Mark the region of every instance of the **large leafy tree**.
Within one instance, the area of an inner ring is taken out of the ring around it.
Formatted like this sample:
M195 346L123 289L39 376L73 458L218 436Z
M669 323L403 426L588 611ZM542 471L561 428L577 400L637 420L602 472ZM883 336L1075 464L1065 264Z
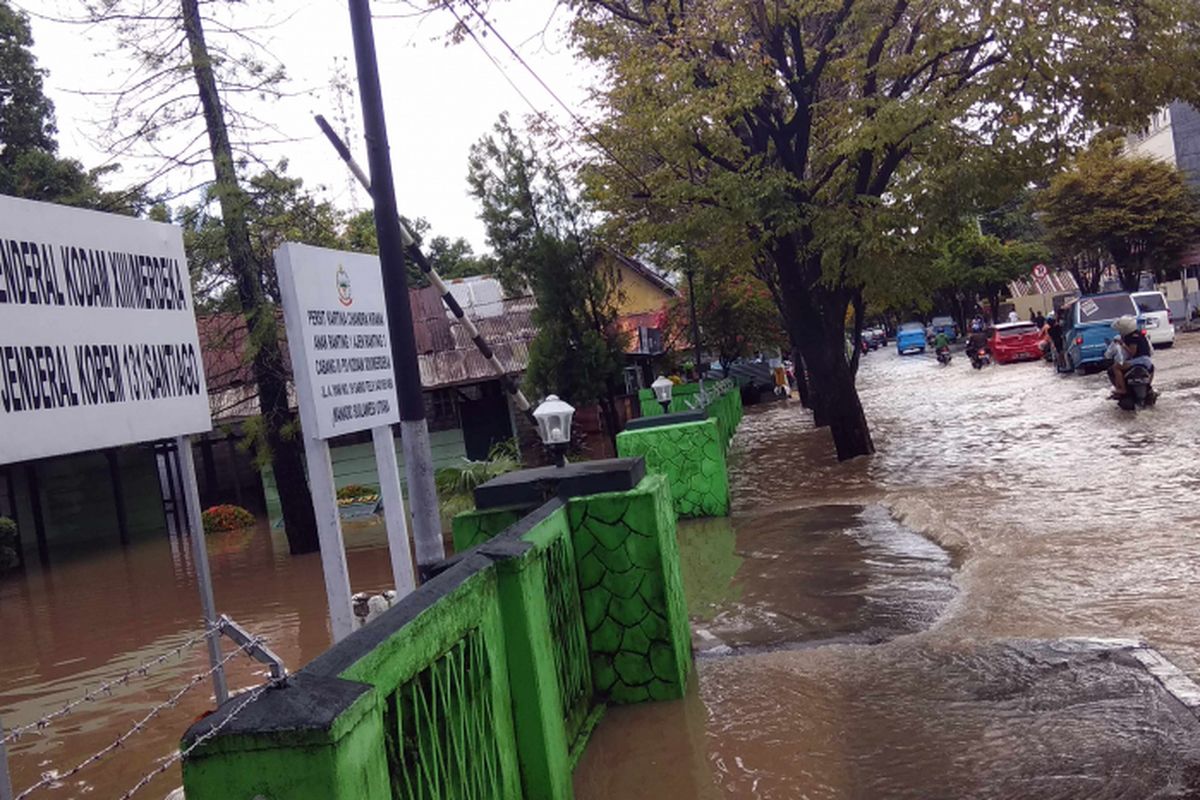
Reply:
M1147 157L1123 155L1121 141L1102 137L1077 156L1068 169L1055 176L1037 200L1049 241L1059 261L1074 273L1084 290L1096 292L1105 262L1115 265L1125 291L1136 290L1141 272L1160 273L1178 263L1179 258L1200 233L1200 209L1181 172L1172 165Z
M539 332L531 345L526 381L537 395L556 393L577 406L599 402L606 412L610 435L615 435L615 416L612 399L621 384L624 344L615 324L617 295L613 271L606 269L602 249L588 223L585 209L573 195L554 160L538 150L534 143L517 135L505 115L500 118L492 131L471 148L468 179L473 195L478 199L496 273L510 292L530 288L538 301L535 317Z
M768 259L791 342L803 357L813 384L816 419L829 426L840 459L870 453L874 448L843 341L847 312L861 324L865 287L890 280L897 254L913 251L913 240L931 236L951 210L953 219L996 188L1026 183L1026 170L1044 165L1097 121L1133 123L1167 100L1197 95L1200 6L1163 0L1130 3L1075 0L775 0L573 0L575 37L583 53L602 67L606 81L595 91L604 120L597 133L609 151L592 172L595 196L634 241L747 240Z

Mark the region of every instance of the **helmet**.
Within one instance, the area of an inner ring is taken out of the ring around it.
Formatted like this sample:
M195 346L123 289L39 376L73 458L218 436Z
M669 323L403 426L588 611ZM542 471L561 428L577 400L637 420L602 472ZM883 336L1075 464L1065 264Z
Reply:
M1047 313L1045 317L1048 320L1052 320L1056 318L1056 316L1055 312L1051 311L1052 312Z
M1126 315L1119 318L1112 323L1113 328L1122 335L1127 335L1137 331L1137 324L1135 318L1128 315Z

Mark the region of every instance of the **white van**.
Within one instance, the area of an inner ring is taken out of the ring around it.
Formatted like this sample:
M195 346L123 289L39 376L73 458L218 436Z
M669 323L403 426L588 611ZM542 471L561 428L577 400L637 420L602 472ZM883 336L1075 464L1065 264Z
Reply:
M1144 322L1148 338L1154 347L1167 348L1174 344L1175 336L1175 329L1166 299L1161 291L1143 291L1134 292L1130 295L1137 305L1139 316L1139 320Z

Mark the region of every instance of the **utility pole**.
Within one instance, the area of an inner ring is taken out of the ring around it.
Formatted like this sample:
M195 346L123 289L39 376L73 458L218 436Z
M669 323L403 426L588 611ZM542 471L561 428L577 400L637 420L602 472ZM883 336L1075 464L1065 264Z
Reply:
M369 0L349 0L349 5L359 88L362 106L376 229L379 248L392 357L400 409L402 443L412 520L412 529L418 566L422 567L445 556L428 429L426 421L404 262L404 247L398 214Z

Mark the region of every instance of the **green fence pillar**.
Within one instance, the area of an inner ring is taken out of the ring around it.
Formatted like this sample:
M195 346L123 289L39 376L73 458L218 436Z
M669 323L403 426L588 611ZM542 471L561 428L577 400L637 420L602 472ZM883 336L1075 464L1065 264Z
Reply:
M596 693L608 702L627 703L678 698L684 695L691 659L690 634L680 572L674 510L667 481L663 475L648 475L634 490L572 498L568 503L568 517L573 539Z
M187 800L284 800L390 800L391 794L384 742L383 716L376 692L369 685L332 678L291 677L286 687L269 690L226 725L218 737L205 742L184 761L183 784ZM214 715L192 729L181 745L185 748L208 728L218 723L240 704L236 695Z
M728 515L730 501L728 473L725 454L726 446L716 420L711 418L703 421L623 431L617 437L617 450L621 457L644 457L648 472L665 475L668 479L674 509L680 517L700 517L723 516Z

